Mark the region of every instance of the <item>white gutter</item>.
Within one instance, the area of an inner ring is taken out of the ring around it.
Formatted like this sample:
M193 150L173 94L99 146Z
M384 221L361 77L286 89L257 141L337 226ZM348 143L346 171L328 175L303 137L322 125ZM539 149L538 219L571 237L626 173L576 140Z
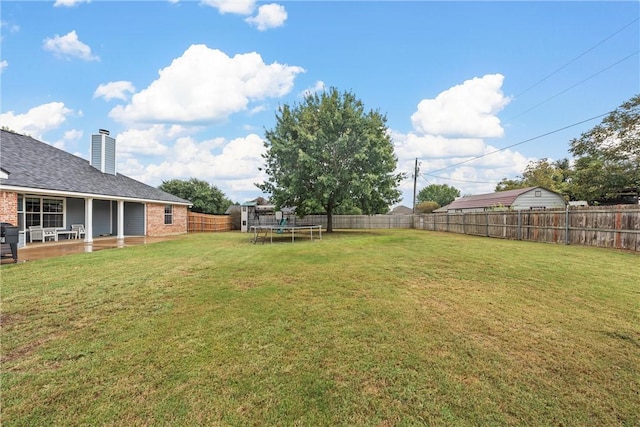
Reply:
M152 199L147 199L117 196L88 193L84 193L34 188L15 186L0 185L0 190L7 191L11 191L21 193L39 195L46 195L79 198L90 198L108 200L118 200L134 202L153 203L159 203L190 206L193 204L189 203Z

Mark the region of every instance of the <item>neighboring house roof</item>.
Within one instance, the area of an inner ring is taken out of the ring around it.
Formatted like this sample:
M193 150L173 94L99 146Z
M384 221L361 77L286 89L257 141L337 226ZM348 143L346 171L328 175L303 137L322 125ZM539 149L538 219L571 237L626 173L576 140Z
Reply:
M391 210L389 213L391 215L409 215L413 213L412 209L403 205L399 205Z
M19 187L29 191L39 190L63 193L77 193L79 197L92 195L99 197L121 198L145 201L158 201L179 204L192 205L189 201L170 194L121 174L114 175L103 173L92 166L88 161L30 137L3 130L0 134L0 158L3 170L7 172L8 177L1 176L0 183L3 187Z
M433 213L445 213L449 210L450 204L449 204L447 205L446 205L434 210Z
M460 209L481 208L487 208L501 206L507 208L511 206L518 197L533 190L543 188L538 186L497 192L463 197L456 200L447 206L448 211Z

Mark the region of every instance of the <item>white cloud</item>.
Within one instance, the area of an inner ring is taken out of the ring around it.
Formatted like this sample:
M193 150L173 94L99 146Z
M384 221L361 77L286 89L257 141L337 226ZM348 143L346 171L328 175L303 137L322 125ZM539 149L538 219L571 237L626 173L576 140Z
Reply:
M0 29L2 29L0 36L0 42L4 41L5 35L5 29L10 33L14 33L19 32L20 28L17 24L12 24L6 21L0 21Z
M213 179L219 179L223 180L254 177L263 163L261 155L264 151L263 141L257 134L251 134L243 138L238 138L228 141L218 138L201 142L196 141L190 137L179 138L172 148L171 161L166 161L159 165L150 165L147 169L152 175L166 176L168 171L173 175L184 177L197 176Z
M116 168L118 173L148 184L157 186L161 184L161 181L153 184L146 180L146 174L145 165L136 158L128 156L123 156L117 153L117 166ZM165 178L168 179L173 179L171 178Z
M173 125L168 128L166 133L168 138L172 139L175 138L188 134L190 130L195 132L199 129L195 128L187 128L183 126L179 125Z
M418 183L420 188L425 187L430 183L447 184L462 190L463 194L472 194L492 192L499 181L506 176L513 176L521 173L530 160L517 152L506 150L487 155L498 149L486 144L482 139L466 138L449 138L431 135L418 135L414 133L405 134L393 132L392 136L399 161L399 171L412 173L415 159L420 159L420 168L421 174L429 174L435 171L436 177L428 175ZM412 191L413 182L405 185L405 204L408 200L406 196L406 191Z
M202 0L202 4L210 6L216 8L222 14L231 13L235 14L248 15L252 13L255 7L255 0Z
M172 130L161 124L157 124L145 129L130 129L122 132L115 137L116 141L117 152L119 156L129 157L135 154L158 156L166 155L169 151L168 143L171 138L181 135L184 130L180 131Z
M90 3L90 0L55 0L54 7L72 7L78 4L83 3Z
M250 115L254 115L267 110L268 109L268 105L264 104L261 104L251 108L250 112Z
M74 142L80 140L83 136L83 131L74 129L66 131L61 139L53 143L52 145L60 149L64 150L67 142Z
M108 101L112 99L120 99L126 101L128 98L127 92L130 93L135 93L135 88L131 82L127 81L117 81L115 82L111 82L104 84L100 84L94 93L93 98L102 97Z
M308 88L302 91L298 96L303 97L303 98L321 91L324 91L326 87L324 82L322 81L316 81L316 82L313 87Z
M1 62L0 60L0 73L4 71L8 66L8 62L6 60L2 60Z
M265 150L262 138L255 134L250 134L244 137L228 140L224 138L216 138L203 141L199 141L189 136L178 137L172 145L167 145L167 151L164 155L164 162L142 164L138 159L128 156L119 156L118 171L128 176L155 186L168 179L188 179L192 177L209 181L218 187L229 197L236 199L243 198L239 193L247 191L255 193L259 191L253 184L261 181L265 178L258 168L264 165L262 156ZM120 136L118 136L118 147L122 146Z
M16 24L10 24L9 22L5 21L0 21L0 28L7 28L10 33L15 33L19 31L20 30L20 26Z
M267 4L259 7L257 16L246 18L245 21L254 26L260 31L264 31L268 29L279 27L283 25L287 18L287 13L284 6L276 4Z
M74 129L72 129L65 132L63 138L68 141L75 141L80 140L83 136L84 132L80 130Z
M259 7L256 15L245 18L245 22L255 27L260 31L265 31L272 28L276 28L283 25L287 18L287 13L283 5L272 3L271 4L263 5ZM256 6L256 0L202 0L201 4L216 8L222 14L234 14L247 16L254 13Z
M418 182L418 190L432 183L450 185L460 189L462 194L473 194L488 193L494 191L496 185L504 176L513 176L521 173L531 159L527 159L520 153L509 150L498 151L495 147L486 144L483 138L490 137L502 137L504 132L496 115L510 101L501 91L503 75L495 74L469 80L442 92L434 99L425 99L420 102L417 110L411 117L415 131L407 133L391 132L399 162L399 171L413 173L415 159L421 159L420 172L424 179L420 178ZM405 204L412 202L413 180L406 180L401 187Z
M468 80L441 93L434 99L424 99L418 105L418 109L411 117L414 129L418 132L424 134L448 136L483 137L500 137L504 135L504 131L496 114L500 111L510 102L510 98L504 96L501 89L504 77L498 73Z
M42 135L48 131L59 127L73 111L65 107L64 103L60 102L51 102L53 103L44 104L30 109L27 113L21 114L15 114L11 111L0 114L0 125L5 126L17 132L30 135L37 139L42 139Z
M43 46L44 50L52 52L55 56L68 59L75 58L81 59L87 61L99 61L99 57L92 54L90 47L79 40L76 31L74 30L63 36L56 35L52 38L45 39Z
M440 136L430 135L421 135L411 132L407 134L392 133L392 137L395 143L395 151L399 158L446 158L472 156L482 155L485 145L482 139L472 138L453 139Z
M240 54L230 57L220 50L211 49L204 45L192 45L178 58L159 72L159 78L153 82L145 89L133 95L130 103L125 106L118 106L111 110L110 117L121 122L135 122L208 123L225 121L231 114L248 109L249 102L270 97L280 97L290 92L297 74L304 72L304 68L276 63L266 65L258 53Z

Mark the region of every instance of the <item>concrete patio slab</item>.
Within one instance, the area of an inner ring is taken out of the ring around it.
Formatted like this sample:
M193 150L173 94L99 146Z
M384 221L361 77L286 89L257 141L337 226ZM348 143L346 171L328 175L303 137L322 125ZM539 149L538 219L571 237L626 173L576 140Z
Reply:
M150 244L170 240L174 240L182 238L187 235L179 235L152 237L137 236L120 239L113 237L95 238L93 242L89 243L79 240L61 240L56 242L36 243L31 243L24 247L18 249L18 263L62 256L71 254L95 252L99 250L120 248L137 245ZM13 263L13 258L1 258L2 265L6 264Z

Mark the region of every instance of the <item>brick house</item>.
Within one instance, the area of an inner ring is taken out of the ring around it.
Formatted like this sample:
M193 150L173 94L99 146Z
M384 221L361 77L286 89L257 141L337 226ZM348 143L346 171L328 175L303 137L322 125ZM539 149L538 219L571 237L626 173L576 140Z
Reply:
M0 222L6 222L19 226L21 247L29 241L29 226L38 226L69 230L72 224L83 224L85 228L84 240L88 242L99 236L114 236L121 239L127 236L156 236L187 233L187 212L190 202L125 176L116 172L115 139L110 137L107 130L91 136L90 162L30 137L0 129Z

